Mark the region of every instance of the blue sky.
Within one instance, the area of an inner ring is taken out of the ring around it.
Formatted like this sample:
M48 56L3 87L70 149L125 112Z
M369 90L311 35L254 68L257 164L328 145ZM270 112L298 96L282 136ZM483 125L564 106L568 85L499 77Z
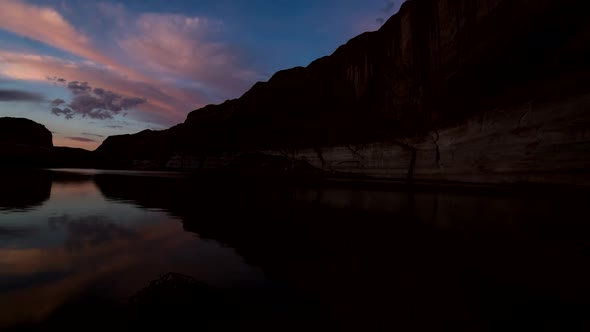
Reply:
M187 113L204 105L238 97L257 81L266 80L276 71L296 66L305 66L318 57L330 54L340 45L361 32L379 29L379 18L389 18L399 7L399 1L371 0L272 0L199 0L195 1L179 0L80 1L66 0L0 0L0 116L26 117L43 124L54 133L54 145L94 149L109 135L132 133L147 129L163 129L183 121Z

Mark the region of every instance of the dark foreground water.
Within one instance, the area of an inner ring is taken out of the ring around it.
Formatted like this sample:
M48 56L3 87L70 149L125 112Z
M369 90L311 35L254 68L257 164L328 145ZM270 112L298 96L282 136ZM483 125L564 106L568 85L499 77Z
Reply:
M45 172L7 172L0 176L0 329L97 331L151 329L174 330L345 331L590 331L590 199L584 192L494 190L471 188L351 188L344 184L308 185L286 180L199 178L170 173L104 173L92 171Z

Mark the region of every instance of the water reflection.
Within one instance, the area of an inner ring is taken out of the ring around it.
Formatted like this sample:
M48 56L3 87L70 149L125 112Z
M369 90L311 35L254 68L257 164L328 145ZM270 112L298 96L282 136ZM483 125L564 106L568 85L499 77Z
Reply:
M106 199L90 177L73 181L65 180L59 175L50 182L51 197L33 209L23 210L10 207L0 212L0 281L0 328L20 323L30 323L41 322L53 316L54 312L79 299L100 294L99 298L115 301L125 301L156 277L171 271L192 275L211 286L226 287L265 281L261 270L249 266L230 248L225 247L214 241L200 239L197 235L184 232L178 219L163 211L151 211L132 204ZM17 197L26 197L26 193L20 193ZM15 206L24 206L19 202L15 202ZM51 174L44 174L51 179Z
M303 290L328 308L332 329L357 330L502 330L508 327L539 328L567 328L587 323L583 310L588 304L589 288L585 280L590 277L587 236L589 232L587 193L480 190L457 188L451 191L434 189L411 191L370 190L327 187L311 189L284 182L260 182L256 180L202 180L180 186L169 181L125 179L110 183L97 177L97 184L107 196L149 207L166 209L181 218L185 229L230 245L251 264L261 266L270 277L290 283L291 287Z
M231 323L266 330L454 330L503 330L511 328L566 330L589 323L584 311L589 305L590 250L587 193L476 191L469 189L416 188L412 191L352 188L341 185L304 186L285 180L240 179L91 173L82 181L54 180L50 199L30 212L0 212L1 225L19 225L24 231L0 234L0 308L7 308L0 315L7 320L70 316L69 312L110 325L109 320L87 317L95 310L117 321L123 316L133 317L134 310L109 301L130 298L157 277L172 271L194 277L195 282L179 282L190 296L178 298L173 293L156 291L148 310L160 312L159 320L149 314L141 319L146 327L155 321L182 322L198 317L200 329L231 328ZM226 309L204 310L207 305Z
M59 216L53 216L48 219L49 229L52 231L56 231L63 227L66 233L65 245L65 249L69 251L80 251L86 246L96 246L112 242L119 239L130 239L139 235L135 230L120 226L114 223L111 219L104 216L88 216L77 218L72 218L66 214Z
M36 172L32 174L29 172L16 172L8 174L4 172L0 172L0 181L2 188L0 191L0 211L9 211L14 213L20 211L26 211L42 204L50 197L52 181L50 176L46 173L42 173Z

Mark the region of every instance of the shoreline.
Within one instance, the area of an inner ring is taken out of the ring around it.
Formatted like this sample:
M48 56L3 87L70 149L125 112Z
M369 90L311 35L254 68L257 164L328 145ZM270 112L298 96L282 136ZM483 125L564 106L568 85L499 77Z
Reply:
M15 171L41 171L78 176L138 176L153 177L171 180L186 179L197 181L245 182L251 185L274 183L272 184L288 184L296 187L311 188L386 191L407 191L411 192L436 191L446 192L515 195L525 194L534 195L559 195L590 194L590 186L586 185L534 182L511 182L493 183L420 179L411 179L375 178L363 176L359 176L331 174L330 175L284 174L252 172L219 169L215 170L180 171L167 169L150 170L75 168L33 168L24 170L20 169Z

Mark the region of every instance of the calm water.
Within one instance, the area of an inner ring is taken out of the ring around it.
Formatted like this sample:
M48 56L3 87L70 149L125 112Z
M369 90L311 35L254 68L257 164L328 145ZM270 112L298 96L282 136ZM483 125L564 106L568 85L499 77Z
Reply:
M398 190L347 188L343 185L308 187L291 182L194 178L172 173L72 171L20 172L2 175L0 191L0 328L98 330L157 324L189 323L203 330L256 328L260 330L369 330L488 331L512 329L543 330L589 330L590 290L590 217L587 193L432 189ZM172 272L174 288L154 281Z

